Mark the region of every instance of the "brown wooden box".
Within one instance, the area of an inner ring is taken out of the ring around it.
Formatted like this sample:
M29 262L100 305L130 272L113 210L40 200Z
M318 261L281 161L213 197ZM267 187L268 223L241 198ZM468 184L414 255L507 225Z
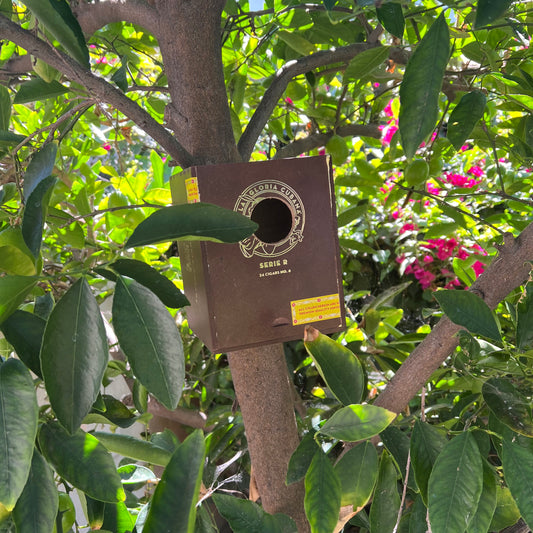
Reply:
M209 242L179 242L179 249L185 292L192 305L187 308L188 324L212 352L227 352L248 347L303 338L305 324L312 324L325 334L339 331L345 328L345 318L332 173L328 157L315 157L193 167L171 178L171 189L174 203L206 202L234 210L254 219L260 225L255 234L237 244L221 244Z

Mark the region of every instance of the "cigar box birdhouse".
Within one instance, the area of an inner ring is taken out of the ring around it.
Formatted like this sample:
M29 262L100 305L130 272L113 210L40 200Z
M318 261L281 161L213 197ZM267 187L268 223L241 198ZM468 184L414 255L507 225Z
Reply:
M191 304L187 309L188 324L211 351L228 352L260 345L303 338L305 325L311 324L326 334L344 329L345 320L332 173L328 157L315 157L192 167L170 178L174 204L202 202L215 204L238 212L256 222L259 227L253 235L236 244L190 241L178 242L185 293Z

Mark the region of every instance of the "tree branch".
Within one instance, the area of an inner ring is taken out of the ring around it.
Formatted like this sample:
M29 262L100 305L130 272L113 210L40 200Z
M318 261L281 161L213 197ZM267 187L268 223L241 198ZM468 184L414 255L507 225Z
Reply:
M79 3L75 6L72 6L72 10L85 34L89 36L102 27L107 24L126 21L140 26L144 28L154 35L157 35L158 25L157 11L144 0L100 0L99 2L90 4L84 3Z
M332 131L328 133L317 133L295 141L277 150L274 159L294 157L325 145L334 134ZM337 128L337 134L343 137L356 136L370 137L379 139L382 135L378 125L371 124L369 125L350 124Z
M91 96L99 98L103 102L113 106L134 122L165 149L182 167L189 167L193 161L191 154L186 150L166 128L154 120L146 111L116 88L105 80L94 75L74 60L61 51L49 45L15 23L0 14L0 33L3 39L8 39L25 49L28 53L44 61L64 74L72 81L76 82L85 87Z
M323 51L288 62L277 71L272 82L266 91L248 125L242 135L238 144L238 148L242 158L245 162L249 159L257 140L274 109L287 87L288 83L295 77L322 66L337 63L347 62L360 53L376 46L376 44L360 43L350 45L333 50Z
M443 317L432 331L416 348L400 367L385 389L378 397L375 404L397 413L403 411L409 402L429 379L433 373L453 351L458 344L457 332L463 328L450 321L447 317ZM499 255L469 289L483 299L492 310L514 289L524 283L528 278L531 268L531 259L533 255L533 223L530 223L515 240L511 234L505 234L505 244L499 248Z

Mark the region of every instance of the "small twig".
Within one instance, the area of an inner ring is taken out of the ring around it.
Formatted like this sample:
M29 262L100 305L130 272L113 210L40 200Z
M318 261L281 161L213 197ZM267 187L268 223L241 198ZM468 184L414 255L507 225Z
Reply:
M410 449L408 453L404 481L402 495L400 506L398 513L397 520L392 533L397 533L401 518L403 509L405 503L408 484L408 480L410 469Z
M505 194L505 188L503 178L503 176L499 162L499 159L497 154L496 147L495 143L493 139L490 135L485 122L483 121L481 122L482 128L486 135L490 143L494 159L496 166L500 184L501 191Z
M421 421L424 422L426 421L425 408L426 393L426 389L425 385L424 385L421 390Z
M335 121L334 126L334 132L336 135L337 128L339 124L340 120L341 111L342 105L348 89L348 84L344 85L340 96L337 104Z

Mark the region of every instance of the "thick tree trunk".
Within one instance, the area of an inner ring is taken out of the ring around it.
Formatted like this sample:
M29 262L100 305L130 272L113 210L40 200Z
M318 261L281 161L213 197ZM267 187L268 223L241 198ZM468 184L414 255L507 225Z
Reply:
M296 520L299 533L310 531L302 505L304 494L303 484L297 483L287 486L285 481L289 459L299 442L293 405L292 385L288 375L282 344L275 344L256 348L242 350L228 354L235 389L243 417L254 475L264 509L269 513L283 512Z
M179 141L193 156L195 164L212 164L240 161L233 134L224 80L220 46L221 11L225 2L218 0L156 0L155 5L160 15L159 42L173 102L167 108L167 121ZM265 510L271 513L283 512L296 520L300 532L309 531L303 507L303 483L285 487L285 479L288 461L299 440L293 405L291 385L281 343L232 353L229 360L237 397L243 416L253 470Z

